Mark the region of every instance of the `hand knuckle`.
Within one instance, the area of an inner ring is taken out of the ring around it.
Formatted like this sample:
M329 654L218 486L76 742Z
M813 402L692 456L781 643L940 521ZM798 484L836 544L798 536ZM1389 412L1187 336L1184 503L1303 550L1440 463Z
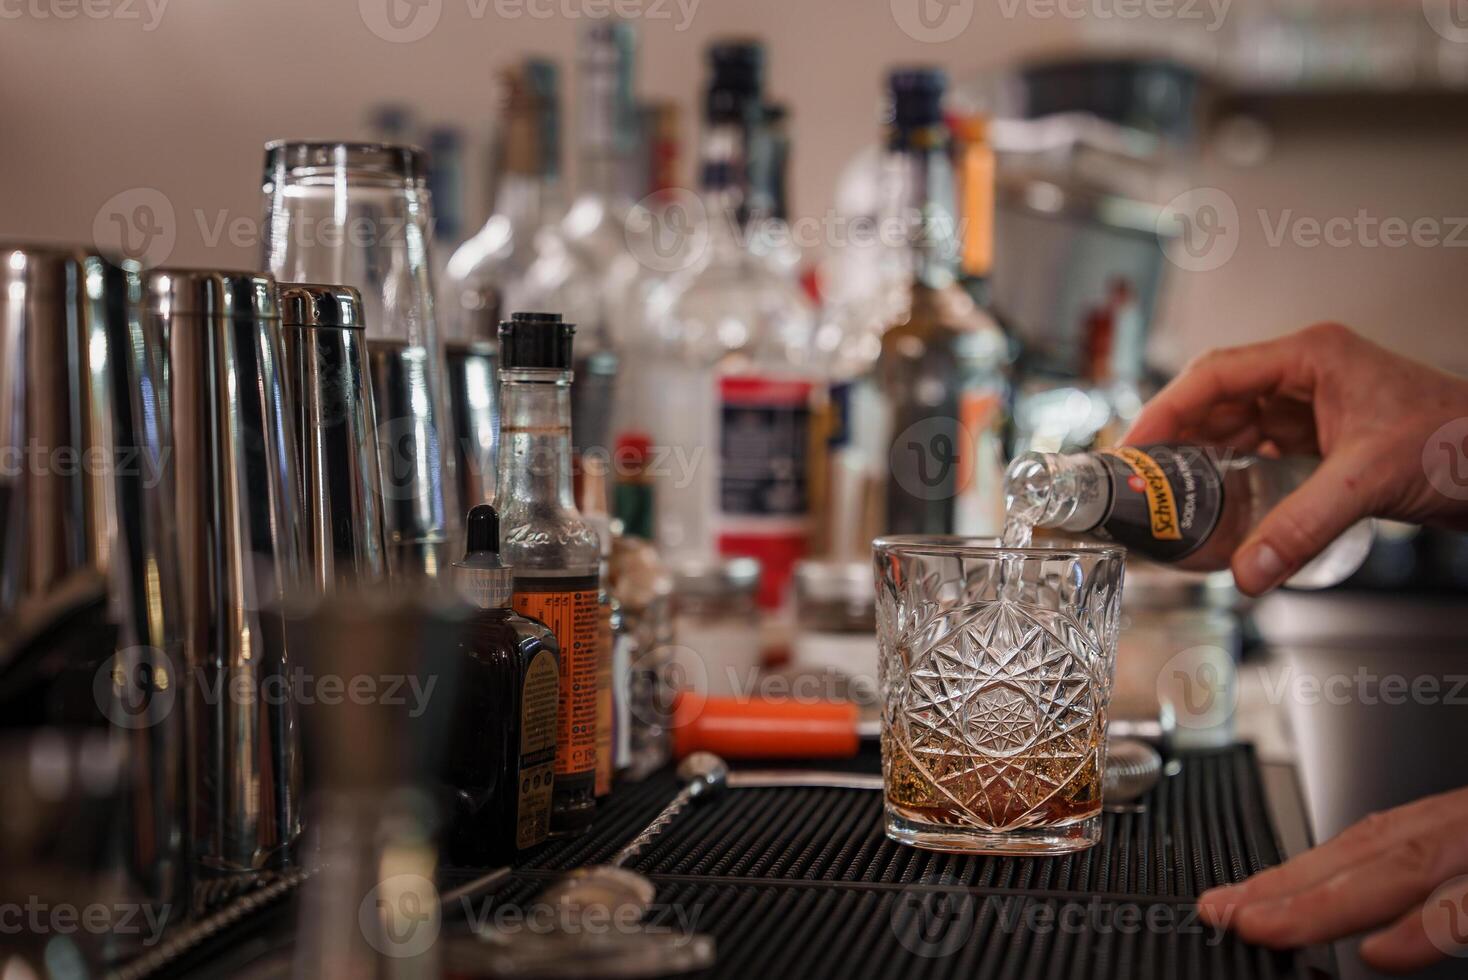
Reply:
M1313 344L1321 344L1333 346L1340 346L1354 339L1355 335L1349 328L1337 322L1331 321L1325 321L1314 324L1303 331L1302 335Z
M1370 813L1343 833L1342 838L1351 842L1379 840L1387 835L1395 825L1395 819L1390 811L1376 811Z
M1442 852L1439 843L1430 836L1419 835L1408 839L1397 847L1394 859L1413 883L1430 888L1437 885L1438 869Z

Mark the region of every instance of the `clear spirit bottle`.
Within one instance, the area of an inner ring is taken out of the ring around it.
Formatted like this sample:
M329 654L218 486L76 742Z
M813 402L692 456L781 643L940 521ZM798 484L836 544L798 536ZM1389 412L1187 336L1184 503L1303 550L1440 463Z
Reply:
M785 595L794 564L805 552L809 530L808 439L818 379L812 356L813 310L798 287L750 250L745 226L740 223L749 116L759 105L760 58L754 46L739 44L711 48L714 76L709 92L701 164L706 243L696 265L675 275L653 295L649 314L660 341L648 369L648 383L659 399L654 441L676 455L679 486L668 485L658 496L658 535L665 554L674 564L709 563L718 555L755 557L763 564L760 598L764 608L778 607Z

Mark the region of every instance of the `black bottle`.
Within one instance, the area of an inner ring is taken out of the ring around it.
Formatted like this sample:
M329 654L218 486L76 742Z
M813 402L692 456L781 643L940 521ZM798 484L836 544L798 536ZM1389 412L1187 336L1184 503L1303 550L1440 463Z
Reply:
M459 642L467 661L456 691L450 746L441 776L452 799L442 842L443 857L459 867L484 867L506 863L519 851L544 841L549 831L556 750L560 651L554 634L542 623L512 611L513 574L499 557L499 517L491 505L475 506L467 521L467 556L453 565L453 577L461 596L477 608Z

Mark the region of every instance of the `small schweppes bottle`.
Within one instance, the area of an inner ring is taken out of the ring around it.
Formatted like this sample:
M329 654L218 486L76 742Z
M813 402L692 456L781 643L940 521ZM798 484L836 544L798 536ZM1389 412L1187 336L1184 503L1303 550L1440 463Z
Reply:
M1230 559L1267 512L1309 478L1321 461L1313 456L1270 458L1187 444L1158 444L1079 454L1026 453L1012 461L1005 476L1009 529L1032 527L1071 532L1114 541L1143 556L1190 570L1211 571L1229 567ZM1360 566L1373 539L1370 520L1354 526L1286 583L1297 587L1320 588L1340 583Z

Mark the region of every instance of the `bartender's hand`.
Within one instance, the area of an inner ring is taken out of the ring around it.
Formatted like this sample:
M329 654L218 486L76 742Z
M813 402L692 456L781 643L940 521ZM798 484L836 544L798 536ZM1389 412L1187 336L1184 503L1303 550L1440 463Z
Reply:
M1336 324L1321 324L1271 342L1213 351L1195 360L1147 404L1123 441L1130 443L1182 441L1268 454L1312 454L1324 458L1317 472L1267 516L1233 556L1232 567L1238 585L1245 593L1259 595L1284 581L1354 523L1367 516L1454 527L1468 526L1468 421L1448 434L1448 443L1425 454L1428 440L1448 423L1468 418L1468 382L1393 354ZM1465 489L1454 498L1436 489L1424 466L1441 466L1436 483Z
M1329 842L1240 884L1208 891L1199 899L1200 913L1209 923L1230 928L1249 941L1280 949L1322 943L1372 930L1360 948L1361 959L1374 968L1397 974L1420 970L1458 950L1468 953L1468 876L1468 844L1468 790L1458 790L1368 817Z

